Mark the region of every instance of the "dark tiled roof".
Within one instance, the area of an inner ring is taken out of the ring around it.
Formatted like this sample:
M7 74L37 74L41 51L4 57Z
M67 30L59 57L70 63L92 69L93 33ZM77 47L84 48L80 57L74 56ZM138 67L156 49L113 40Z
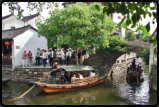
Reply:
M152 41L152 38L156 36L157 34L157 27L151 36L150 36L149 40Z
M15 29L3 30L2 31L2 39L11 39L15 37L20 34L21 34L30 29L34 29L36 31L38 30L36 29L30 25L25 26L20 28Z
M65 2L61 4L64 5L68 4L77 3L75 2Z
M38 13L33 15L28 16L24 16L22 19L22 21L26 22L38 16Z
M12 14L2 17L2 20L6 19L14 15L15 14Z

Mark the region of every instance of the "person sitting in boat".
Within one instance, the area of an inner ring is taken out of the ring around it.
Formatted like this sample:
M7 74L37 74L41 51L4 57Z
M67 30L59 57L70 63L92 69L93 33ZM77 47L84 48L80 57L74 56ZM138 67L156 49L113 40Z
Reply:
M141 71L141 66L139 66L138 70L138 74L141 75L142 69Z
M130 67L128 74L133 75L133 72L131 68Z
M59 63L55 62L55 65L51 67L51 69L49 70L54 71L50 73L51 76L53 80L53 84L55 84L56 80L56 72L61 72L61 69L56 70L54 70L58 68L58 64Z
M129 68L130 70L131 68L131 63Z
M62 84L65 84L63 76L61 76L61 80Z
M69 82L71 82L71 77L73 77L74 73L75 72L72 72L70 73Z
M65 77L64 79L64 83L65 81L67 83L69 79L68 76L68 72L66 70L64 76Z
M137 74L137 72L136 68L134 68L132 69L134 74Z
M128 75L130 68L128 66L127 73Z
M137 70L138 72L139 67L140 67L138 63Z
M62 84L66 84L68 83L63 80L65 80L63 76L61 76L61 80Z
M89 77L94 76L95 75L94 71L91 71L90 69L90 73Z
M78 72L78 77L79 79L83 79L83 76L79 73Z
M74 73L72 78L71 76L71 83L73 83L73 80L76 80L76 75Z

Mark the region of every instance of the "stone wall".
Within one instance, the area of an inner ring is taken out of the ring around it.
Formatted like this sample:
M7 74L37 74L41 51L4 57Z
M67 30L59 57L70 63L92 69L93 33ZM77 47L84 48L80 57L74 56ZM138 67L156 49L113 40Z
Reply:
M113 76L117 75L121 73L126 73L127 72L126 63L120 63L118 64L113 64L113 65L110 71L112 71L107 75L109 76Z
M14 70L13 70L10 68L8 68L2 67L2 78L7 79L11 79L12 81L21 82L28 82L29 80L32 81L37 81L41 79L43 77L50 72L50 68L31 68L27 69L27 68L23 70L23 68L17 68ZM50 75L49 75L42 81L46 81L50 80Z
M5 79L11 79L11 81L20 82L36 81L40 80L43 77L50 72L50 68L26 68L23 70L24 69L20 67L15 69L15 70L12 69L8 67L4 67L3 65L2 70L2 78ZM51 77L49 74L47 77L42 80L43 81L52 81ZM60 72L57 72L56 74L57 80L61 81L59 80L61 79L57 79L62 77L61 76ZM99 71L99 70L98 66L94 66L93 68L97 71ZM99 72L95 72L98 74L99 74Z
M149 78L149 82L150 80L149 85L150 89L157 91L157 65L152 65L151 68L151 72Z
M13 70L10 68L2 67L2 79L14 79L14 70Z

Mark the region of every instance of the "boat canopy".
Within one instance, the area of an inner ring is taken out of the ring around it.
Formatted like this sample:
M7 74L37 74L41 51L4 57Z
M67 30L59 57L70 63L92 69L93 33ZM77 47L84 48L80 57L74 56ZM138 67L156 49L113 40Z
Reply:
M134 61L131 61L127 63L127 65L133 62ZM141 65L142 65L141 62L135 61L136 62L140 64Z
M63 67L61 68L68 72L72 72L75 71L73 72L80 71L88 71L93 70L95 69L89 66L74 66L70 67Z

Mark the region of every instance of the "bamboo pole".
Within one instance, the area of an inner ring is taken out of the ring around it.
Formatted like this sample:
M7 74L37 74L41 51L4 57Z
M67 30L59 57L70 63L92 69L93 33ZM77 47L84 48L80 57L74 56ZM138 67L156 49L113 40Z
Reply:
M10 99L7 101L11 101L22 97L28 93L29 91L35 87L35 85L32 86L32 87L23 94L21 96ZM46 77L52 72L54 71L51 71L41 79L38 81L38 83L44 79ZM56 70L61 68L62 67L55 69Z

